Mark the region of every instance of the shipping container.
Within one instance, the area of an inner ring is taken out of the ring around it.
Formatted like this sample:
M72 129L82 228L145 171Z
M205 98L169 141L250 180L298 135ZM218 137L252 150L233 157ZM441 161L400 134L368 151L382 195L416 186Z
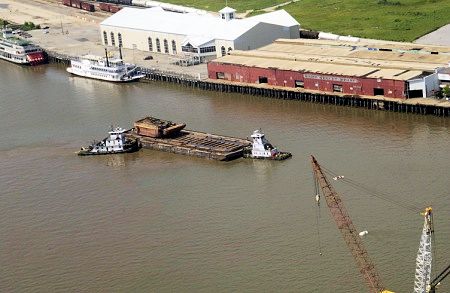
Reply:
M63 0L63 5L67 6L71 6L71 0Z
M99 7L100 10L109 12L110 10L110 5L106 3L101 3L100 2Z
M79 0L71 0L71 6L77 8L81 8L81 1Z
M110 12L115 13L121 10L122 8L122 7L111 5L110 6Z
M145 6L147 0L132 0L132 5L137 6Z
M94 12L95 10L95 9L94 5L90 3L82 2L81 5L81 9L91 12Z
M118 3L124 5L132 5L132 0L118 0Z

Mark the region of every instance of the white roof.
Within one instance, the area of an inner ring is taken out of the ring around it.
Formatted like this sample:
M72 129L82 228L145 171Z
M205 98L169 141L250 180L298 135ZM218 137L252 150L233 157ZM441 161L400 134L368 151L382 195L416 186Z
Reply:
M214 41L214 38L209 37L195 36L189 36L184 39L181 45L184 46L188 44L188 43L190 44L194 47L201 47L201 46Z
M196 13L179 13L166 11L159 7L155 7L146 9L140 9L125 7L102 22L100 25L126 28L139 30L161 32L188 36L189 38L198 37L205 41L215 39L234 40L258 24L262 22L285 26L299 25L286 11L280 10L273 12L244 19L235 19L228 21L224 20L219 17L210 14L200 15Z
M232 13L236 12L236 10L227 6L227 7L224 8L219 11L219 13Z
M250 20L250 19L254 21L267 23L277 25L289 27L294 26L299 24L289 13L282 9L281 10L277 10L272 12L258 15L248 18L246 19Z

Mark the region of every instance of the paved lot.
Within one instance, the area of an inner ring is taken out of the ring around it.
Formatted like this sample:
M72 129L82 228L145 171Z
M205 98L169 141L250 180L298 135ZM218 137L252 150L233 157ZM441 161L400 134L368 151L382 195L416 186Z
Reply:
M42 26L49 26L50 28L46 34L43 30L36 30L29 32L33 37L29 39L47 50L53 51L71 56L80 56L86 54L104 55L104 46L100 43L99 23L110 15L102 12L89 13L78 9L64 6L59 1L51 0L46 1L42 0L24 0L20 1L14 0L0 0L0 18L6 19L14 22L21 23L27 21L31 21ZM180 66L173 64L177 59L172 56L150 52L145 52L129 49L123 49L124 60L141 66L169 73L174 73L195 78L207 78L207 73L206 64L202 64L193 66ZM118 56L119 54L116 48L109 47L108 50L113 52ZM143 60L149 55L153 56L153 60Z
M447 25L442 27L437 30L426 35L414 41L415 43L424 44L439 45L450 46L450 24Z

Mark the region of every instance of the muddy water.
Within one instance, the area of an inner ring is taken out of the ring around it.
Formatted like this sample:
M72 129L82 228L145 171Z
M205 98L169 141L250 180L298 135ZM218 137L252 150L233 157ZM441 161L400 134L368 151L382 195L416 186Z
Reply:
M406 208L410 204L420 209L430 204L435 208L436 244L436 270L443 268L449 258L450 228L449 171L450 119L382 112L202 91L158 83L137 83L118 85L68 76L63 68L55 66L23 67L1 62L0 67L0 292L355 292L367 292L350 254L323 202L319 212L315 205L309 154L314 154L324 166L376 191L374 196L338 181L331 180L340 193L356 227L370 232L363 240L386 286L395 292L412 292L415 264L422 223L421 215ZM283 162L253 161L241 159L226 163L146 150L127 155L80 158L73 153L94 139L102 138L112 123L126 128L145 114L187 123L188 128L231 136L247 137L254 129L262 128L272 143L293 153L293 158ZM449 281L442 288L450 290ZM396 204L381 198L395 199Z

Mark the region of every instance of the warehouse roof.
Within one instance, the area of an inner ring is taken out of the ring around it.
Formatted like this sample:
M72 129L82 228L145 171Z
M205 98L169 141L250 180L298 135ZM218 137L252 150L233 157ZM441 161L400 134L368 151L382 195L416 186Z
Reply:
M391 79L396 80L408 80L434 71L438 68L447 67L450 60L450 48L442 46L426 46L407 43L401 43L378 41L349 42L320 40L299 39L295 40L279 39L273 43L256 50L248 51L234 50L230 55L214 60L216 62L265 68L276 68L280 69L316 73L343 75L348 76Z
M432 45L419 44L415 43L401 42L387 41L383 40L367 39L360 39L356 42L352 42L336 40L312 39L297 39L293 40L289 39L280 39L279 42L294 44L301 44L320 45L343 46L351 47L355 46L371 48L380 48L396 50L407 50L416 51L417 53L424 52L429 52L450 53L450 47L446 46Z
M304 72L325 74L347 76L378 78L398 80L408 80L419 76L423 74L423 71L417 70L410 70L387 68L380 68L372 66L360 66L352 65L342 66L341 64L325 63L319 63L311 61L302 61L285 59L269 58L262 56L251 56L243 54L230 54L214 61L220 63L242 65L250 67L269 68L273 69L288 70ZM235 53L244 53L241 51L235 51Z
M166 11L159 7L144 9L140 9L125 7L102 22L101 26L109 26L126 28L139 30L161 32L182 35L193 36L215 39L234 40L252 28L260 23L268 23L283 26L292 26L299 25L297 21L284 10L280 10L256 16L243 19L235 19L227 21L211 14L181 13Z
M428 47L424 47L420 50L411 49L413 44L405 43L403 47L396 43L396 48L388 47L393 42L387 42L388 46L380 40L369 47L359 42L347 42L299 39L298 41L293 41L285 39L280 39L271 44L249 53L273 55L282 56L300 59L313 59L317 61L338 63L345 64L358 64L376 66L423 70L433 70L438 67L447 66L450 59L450 48L442 46Z

